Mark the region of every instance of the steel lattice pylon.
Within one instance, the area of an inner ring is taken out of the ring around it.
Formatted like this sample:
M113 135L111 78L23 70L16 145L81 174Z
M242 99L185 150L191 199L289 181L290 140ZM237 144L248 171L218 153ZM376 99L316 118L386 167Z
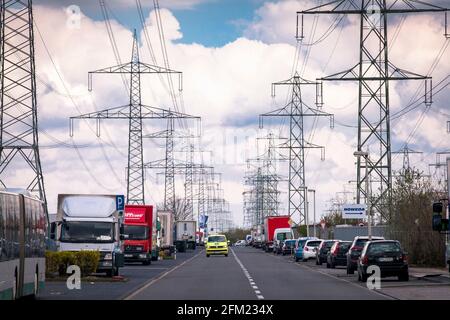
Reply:
M26 181L26 189L39 197L45 204L45 208L47 212L47 202L44 188L44 184L39 152L38 135L38 124L35 71L35 58L32 1L10 1L2 0L0 10L0 24L1 49L0 53L1 75L0 156L0 182L3 187L8 187L19 182L11 180L13 170L20 170L20 182ZM6 181L8 176L10 180Z
M132 53L132 60L128 63L91 72L89 72L89 90L92 90L92 74L130 74L130 101L129 105L103 110L70 118L71 135L73 135L73 121L76 119L97 119L97 135L100 136L100 121L103 119L129 120L129 132L127 178L127 203L132 204L144 204L144 174L143 151L143 141L142 127L144 119L198 119L200 118L173 111L144 105L141 102L141 74L177 74L181 77L181 72L147 64L140 61L136 30L134 31Z
M316 149L318 148L322 150L322 159L324 159L324 147L313 144L305 140L304 135L304 117L330 117L330 127L334 127L334 116L318 109L314 109L305 104L302 99L301 86L308 85L314 85L316 88L316 106L322 106L322 84L306 80L302 78L296 73L293 77L287 80L273 84L272 96L275 94L274 87L281 85L286 85L292 87L292 94L291 101L286 106L271 112L261 115L261 120L265 117L289 117L289 138L288 142L279 147L289 149L289 180L288 213L297 224L301 225L307 223L306 214L306 206L305 195L306 191L305 172L305 149Z
M175 171L174 162L174 157L173 153L174 149L174 139L173 135L174 131L174 126L173 119L169 119L168 124L167 134L166 141L165 166L165 183L164 206L164 210L170 210L175 213L175 178L174 169Z
M388 48L388 14L395 14L429 12L443 12L447 9L420 1L409 0L393 1L388 5L386 0L341 0L327 3L320 6L296 13L297 15L312 14L336 14L340 15L355 14L360 16L360 56L358 64L348 70L320 79L331 81L358 81L359 85L358 118L358 151L372 150L369 161L362 161L359 157L357 163L357 203L361 202L361 195L366 198L365 180L372 176L371 199L371 204L384 220L389 220L391 216L392 176L389 82L399 80L425 80L425 104L430 105L432 101L432 91L431 78L406 71L396 67L389 61ZM365 172L367 165L368 173L366 178Z

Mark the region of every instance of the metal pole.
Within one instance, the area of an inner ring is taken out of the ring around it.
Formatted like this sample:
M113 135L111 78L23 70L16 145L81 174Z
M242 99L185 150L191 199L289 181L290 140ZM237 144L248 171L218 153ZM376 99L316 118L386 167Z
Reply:
M314 237L316 237L316 192L317 191L313 190L314 198L314 210L313 208L314 212L313 223Z
M308 238L310 234L309 229L309 206L308 193L308 189L306 186L305 190L306 206L306 224L307 236Z
M365 158L366 162L365 171L365 176L366 182L365 186L366 192L366 203L368 215L368 236L370 242L372 239L372 233L371 222L372 224L371 217L371 208L370 204L369 185L368 167L369 163L369 155L366 155Z

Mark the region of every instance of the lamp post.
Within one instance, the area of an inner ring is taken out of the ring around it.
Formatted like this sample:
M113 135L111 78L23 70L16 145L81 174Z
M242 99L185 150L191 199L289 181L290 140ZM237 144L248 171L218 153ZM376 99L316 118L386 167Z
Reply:
M369 185L368 172L369 156L369 152L357 151L355 153L354 151L354 156L358 158L359 160L362 156L365 160L365 183L366 203L366 208L368 215L368 236L370 242L372 239L372 230L371 226L372 222L371 215L371 207L369 193Z
M309 189L308 192L312 192L313 194L313 199L314 203L313 208L313 233L315 238L316 236L316 191L313 189Z
M305 187L305 191L306 213L306 232L308 238L310 233L309 230L309 208L308 191L308 187Z

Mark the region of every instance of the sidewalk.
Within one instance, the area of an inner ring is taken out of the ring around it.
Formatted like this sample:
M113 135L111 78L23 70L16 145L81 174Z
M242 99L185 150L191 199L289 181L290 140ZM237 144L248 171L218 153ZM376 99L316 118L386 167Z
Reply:
M450 274L447 268L436 268L416 267L409 267L409 272L410 276L417 278L430 277L437 276L441 276L445 277L450 278Z

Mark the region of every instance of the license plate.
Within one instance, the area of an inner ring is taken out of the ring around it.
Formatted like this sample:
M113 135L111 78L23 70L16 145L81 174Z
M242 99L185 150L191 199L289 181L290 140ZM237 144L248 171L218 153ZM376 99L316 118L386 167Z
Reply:
M383 258L383 257L378 259L380 260L378 261L383 262L392 262L393 260L393 258L391 257L385 257Z
M126 258L130 258L134 256L130 254L129 254L125 254L124 257Z

